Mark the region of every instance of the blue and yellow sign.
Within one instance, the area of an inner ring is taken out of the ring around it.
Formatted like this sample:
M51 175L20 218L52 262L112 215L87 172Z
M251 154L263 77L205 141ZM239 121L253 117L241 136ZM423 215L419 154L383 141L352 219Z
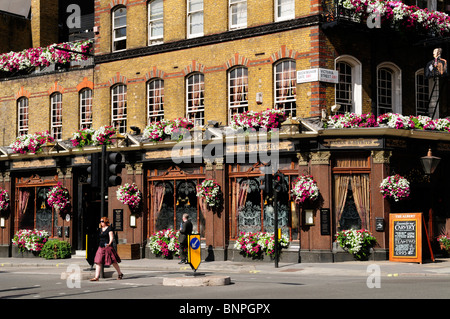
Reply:
M198 234L194 234L192 235L188 235L188 261L191 266L194 270L197 270L201 262L201 248L200 235Z

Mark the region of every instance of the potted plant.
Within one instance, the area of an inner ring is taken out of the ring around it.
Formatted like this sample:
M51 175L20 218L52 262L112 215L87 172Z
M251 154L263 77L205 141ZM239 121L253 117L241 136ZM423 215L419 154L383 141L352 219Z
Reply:
M397 202L404 199L408 198L410 194L410 184L408 180L400 175L396 174L391 176L386 177L380 184L380 191L384 198L388 198L393 199Z
M92 136L93 144L94 145L111 145L112 143L113 137L117 134L116 130L113 126L109 125L105 126L103 126L96 130Z
M53 187L47 194L47 203L51 206L55 208L58 212L63 210L69 206L70 202L70 197L69 192L66 188L65 189L59 181L57 185L57 186Z
M344 230L340 231L335 235L337 243L345 250L351 254L358 260L367 260L370 253L370 249L374 247L377 243L376 239L369 231L364 229L358 230L351 229L353 230Z
M208 206L213 207L217 207L220 205L222 198L221 190L220 189L220 185L215 181L210 179L206 179L199 185L197 185L197 197L204 198Z
M5 211L9 208L9 203L10 201L8 192L4 189L0 189L0 212Z
M319 196L319 189L316 182L312 176L308 175L302 175L294 181L292 187L292 194L296 203L303 203L308 200L311 201L315 201Z
M117 197L117 199L121 202L126 205L128 205L132 208L137 208L141 202L142 195L140 191L135 183L126 183L126 184L119 186L119 187L116 193Z
M437 241L439 242L441 250L450 251L450 236L446 234L441 234L441 235L437 237Z
M179 244L178 239L179 235L179 231L175 231L172 229L167 229L156 232L149 239L149 243L147 244L150 250L154 255L158 257L162 256L165 258L172 259L174 255L177 256L179 255Z

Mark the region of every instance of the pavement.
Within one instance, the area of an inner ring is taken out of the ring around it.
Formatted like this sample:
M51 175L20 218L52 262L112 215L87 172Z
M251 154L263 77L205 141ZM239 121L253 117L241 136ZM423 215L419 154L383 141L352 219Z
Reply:
M208 275L229 275L233 273L277 273L281 274L304 275L312 274L316 275L333 276L367 276L374 273L384 276L450 276L450 258L438 258L433 262L416 263L383 261L351 261L331 263L279 263L277 268L274 262L265 262L253 261L245 262L223 261L202 261L196 272ZM47 260L43 258L0 258L0 270L15 267L55 267L66 273L69 266L78 265L83 271L90 272L90 266L84 257L74 257L66 259L59 259ZM124 275L128 271L138 270L178 272L183 275L195 272L188 264L178 264L178 259L169 260L165 259L144 259L124 260L119 264ZM109 270L114 271L112 265Z

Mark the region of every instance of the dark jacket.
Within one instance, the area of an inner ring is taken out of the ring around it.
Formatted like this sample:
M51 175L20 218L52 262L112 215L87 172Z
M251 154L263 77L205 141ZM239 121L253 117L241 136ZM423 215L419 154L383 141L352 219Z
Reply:
M188 221L183 222L180 230L179 241L180 244L186 244L187 242L188 235L192 234L193 226L191 221L190 220L186 220Z

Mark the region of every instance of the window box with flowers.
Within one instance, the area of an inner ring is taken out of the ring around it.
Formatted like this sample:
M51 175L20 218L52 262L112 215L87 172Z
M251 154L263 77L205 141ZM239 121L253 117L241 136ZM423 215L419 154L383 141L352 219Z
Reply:
M231 121L230 126L233 129L238 131L249 132L263 131L272 132L276 130L281 128L281 124L286 120L286 115L284 110L272 109L268 109L261 112L248 111L241 113L234 114Z
M171 259L175 256L179 256L179 248L180 248L178 240L179 235L179 231L175 231L172 229L166 229L157 232L152 235L149 239L147 246L152 254L157 257L161 257Z
M335 235L337 243L346 251L353 255L355 259L360 260L367 260L370 255L371 249L375 246L377 242L375 237L368 231L364 229L358 230L353 229L349 230L344 230L340 231Z
M263 259L265 255L273 258L275 251L275 242L274 233L260 232L241 232L234 245L234 248L238 250L240 254L246 257L254 259ZM282 248L287 248L289 245L289 241L287 236L283 234L278 242L279 246L279 251L280 253Z
M142 198L142 194L135 183L126 183L126 184L119 186L119 187L116 193L117 197L118 200L122 203L126 205L130 206L131 209L135 209L139 207Z
M408 180L400 175L396 174L391 176L386 177L380 184L380 191L383 196L383 198L392 199L396 202L403 200L409 197L410 193L410 184Z
M106 125L108 126L103 126L98 129L93 133L92 138L93 143L92 144L96 146L101 145L110 145L112 144L117 132L115 128L110 125Z
M197 193L196 195L200 198L205 200L206 204L210 207L212 207L216 208L220 206L222 202L222 193L220 187L220 185L215 181L210 179L206 179L199 185L197 185L197 190L196 188Z
M49 233L44 230L36 230L22 229L17 231L12 240L13 245L17 246L19 254L17 255L20 257L37 257L42 249L44 245L47 241L49 237Z
M0 213L7 211L9 207L10 201L8 192L4 189L0 189Z
M73 133L71 140L72 144L73 147L80 148L94 144L93 137L95 130L87 128L83 128L83 129L77 131L77 132Z
M47 194L47 203L54 208L57 212L61 212L68 208L70 204L70 197L69 192L66 188L65 189L59 181L57 185L58 186L53 187Z
M292 194L294 199L296 203L302 204L308 201L313 202L319 198L319 189L316 182L312 176L308 175L302 175L294 181L292 187Z
M143 132L143 138L148 139L153 142L163 141L169 139L172 141L180 141L184 139L189 136L190 138L190 130L194 127L194 123L190 119L184 118L179 118L172 120L162 120L151 124L146 127Z
M50 135L48 131L38 132L34 134L29 134L18 136L16 140L10 146L15 154L20 153L18 154L23 154L32 153L37 154L43 150L43 146L49 143L54 143L54 139Z

